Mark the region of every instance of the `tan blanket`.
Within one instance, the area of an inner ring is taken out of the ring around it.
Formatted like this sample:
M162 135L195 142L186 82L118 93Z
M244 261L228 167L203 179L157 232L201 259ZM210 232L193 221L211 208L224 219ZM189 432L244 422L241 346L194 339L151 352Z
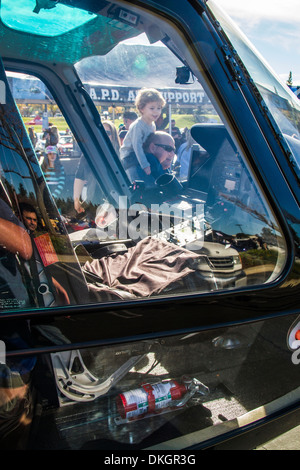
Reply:
M110 288L129 293L138 297L145 297L159 293L175 282L179 281L191 273L195 272L194 265L199 256L187 250L168 242L151 238L150 237L138 242L136 246L129 248L125 254L113 255L85 263L84 270L97 276L101 279L102 283Z

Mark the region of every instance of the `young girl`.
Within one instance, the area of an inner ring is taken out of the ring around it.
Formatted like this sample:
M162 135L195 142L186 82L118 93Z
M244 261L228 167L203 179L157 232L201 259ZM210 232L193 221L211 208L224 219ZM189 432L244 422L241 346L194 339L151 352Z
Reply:
M150 165L146 157L143 149L143 145L148 136L156 131L155 121L160 117L162 110L166 103L161 93L154 89L141 89L138 93L136 98L135 105L141 116L131 124L122 144L120 151L120 157L125 170L131 182L140 179L144 180L146 176L151 174L151 170Z
M58 151L56 146L49 146L45 148L46 155L42 163L41 162L41 167L43 171L46 180L52 195L55 198L59 197L62 192L65 182L65 174L63 166L60 161L58 155Z

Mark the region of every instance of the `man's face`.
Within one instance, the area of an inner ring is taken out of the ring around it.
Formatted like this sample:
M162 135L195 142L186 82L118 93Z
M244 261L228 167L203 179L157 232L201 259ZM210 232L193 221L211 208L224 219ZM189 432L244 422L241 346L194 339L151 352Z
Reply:
M26 227L29 231L33 232L36 230L37 226L37 217L35 213L36 212L23 211L23 217L24 223Z
M155 143L151 143L151 148L152 152L156 157L159 161L163 169L165 170L170 168L174 158L175 154L175 144L173 138L169 135L161 136L159 140Z
M124 121L125 128L128 130L130 126L134 121L128 118L124 118L123 123Z

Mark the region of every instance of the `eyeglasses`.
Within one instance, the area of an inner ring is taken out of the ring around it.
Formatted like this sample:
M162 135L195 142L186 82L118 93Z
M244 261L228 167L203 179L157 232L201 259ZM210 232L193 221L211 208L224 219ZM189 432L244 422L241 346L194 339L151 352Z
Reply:
M176 149L169 145L159 144L153 144L162 148L166 151L169 152L174 152L175 154L176 150Z

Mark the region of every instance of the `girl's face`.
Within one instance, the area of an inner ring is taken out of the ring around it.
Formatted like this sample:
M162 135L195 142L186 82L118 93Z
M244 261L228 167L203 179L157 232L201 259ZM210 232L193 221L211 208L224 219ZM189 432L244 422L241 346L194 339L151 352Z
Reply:
M146 104L140 111L143 120L148 123L155 122L160 116L162 111L162 107L159 101L154 101Z
M52 152L51 152L47 154L48 158L48 160L50 164L55 162L57 156L56 153Z

